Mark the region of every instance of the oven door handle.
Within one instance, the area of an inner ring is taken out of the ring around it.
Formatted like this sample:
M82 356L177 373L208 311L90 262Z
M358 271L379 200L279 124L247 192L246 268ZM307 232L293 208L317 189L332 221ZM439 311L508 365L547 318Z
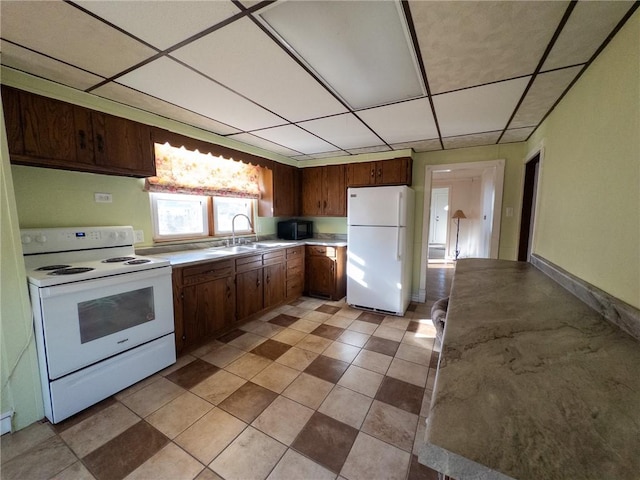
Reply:
M72 283L41 288L37 288L40 298L50 298L62 295L66 295L109 286L120 283L127 283L144 281L165 276L171 277L171 265L136 272L120 274L81 281L72 282Z

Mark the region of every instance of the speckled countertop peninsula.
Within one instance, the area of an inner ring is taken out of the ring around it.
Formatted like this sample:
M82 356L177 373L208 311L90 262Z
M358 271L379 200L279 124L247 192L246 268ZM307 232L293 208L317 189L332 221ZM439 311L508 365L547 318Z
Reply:
M510 261L469 259L458 261L452 288L441 356L423 445L419 457L420 462L457 479L509 479L528 480L553 479L636 480L640 478L640 342L611 323L530 264Z

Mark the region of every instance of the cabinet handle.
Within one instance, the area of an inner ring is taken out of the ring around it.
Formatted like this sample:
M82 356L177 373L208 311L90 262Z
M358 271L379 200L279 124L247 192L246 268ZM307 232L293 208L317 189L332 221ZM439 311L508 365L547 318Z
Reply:
M374 177L375 175L375 168L372 168L371 171L371 177Z
M97 138L97 147L98 151L102 153L104 150L104 142L103 138L101 134L98 134L96 138Z
M86 134L84 130L79 130L79 134L80 148L84 150L85 148L86 150Z
M256 285L256 286L260 286L261 284L260 280L258 279L257 278Z
M317 205L319 209L321 207L321 203L319 200Z
M326 209L327 205L327 201L325 200L323 204L323 208Z
M266 281L267 284L270 283L270 276L267 276Z
M183 335L182 338L182 340L186 340L186 335Z
M379 168L377 174L380 178L382 175L382 170L380 169Z

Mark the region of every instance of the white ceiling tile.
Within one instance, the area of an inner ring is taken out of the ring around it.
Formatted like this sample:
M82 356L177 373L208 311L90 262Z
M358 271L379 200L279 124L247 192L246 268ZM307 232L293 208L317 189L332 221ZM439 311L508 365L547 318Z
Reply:
M154 55L156 51L64 2L52 1L10 1L4 0L0 3L2 9L1 24L2 38L96 74L106 77L112 76Z
M45 56L10 43L3 40L0 47L2 52L1 61L2 65L37 76L51 80L77 89L84 90L100 82L103 78L81 70Z
M437 131L428 99L424 98L360 111L356 114L363 120L384 140L390 144L434 138L438 137Z
M120 83L214 119L241 130L250 130L269 127L284 123L282 119L210 80L168 58L163 57L123 76L118 79Z
M394 150L410 149L410 148L417 152L424 152L429 151L442 150L442 146L439 139L432 139L419 141L415 142L409 142L394 144L392 146Z
M568 5L567 1L449 1L439 2L410 0L410 7L431 91L435 94L522 76L532 74L548 44Z
M332 151L319 153L308 155L313 159L319 159L326 158L341 157L349 154L345 151L341 150L334 150L336 151Z
M270 110L293 122L345 112L346 108L265 34L250 20L245 18L212 33L172 53L171 55Z
M538 124L583 67L575 67L554 71L537 75L523 102L520 106L513 120L509 126L511 128L534 126Z
M212 119L151 96L114 82L110 82L90 92L96 95L131 106L190 125L221 135L225 135L239 132L239 130Z
M299 126L343 149L349 149L383 145L385 144L365 125L356 117L352 114L345 114L299 123Z
M499 143L501 144L505 143L522 142L526 141L529 136L535 129L535 127L527 127L523 128L519 128L511 129L506 130Z
M227 137L243 143L261 148L288 157L299 155L299 152L277 144L267 140L248 133L241 133L236 135L232 135Z
M580 1L576 5L560 35L553 47L543 66L542 71L549 70L565 66L586 63L633 4L633 1Z
M495 144L498 140L502 131L494 131L468 135L464 135L446 138L443 138L443 142L445 149L464 148L468 147L488 145Z
M253 132L253 134L302 153L310 155L312 154L331 151L335 150L335 146L332 145L305 131L294 125L287 125Z
M517 79L466 89L439 95L433 97L434 105L440 128L443 137L448 137L476 133L487 132L504 129L528 82L530 77Z
M230 1L160 1L154 0L136 1L95 1L77 1L79 5L161 50L164 50L240 12L238 8Z

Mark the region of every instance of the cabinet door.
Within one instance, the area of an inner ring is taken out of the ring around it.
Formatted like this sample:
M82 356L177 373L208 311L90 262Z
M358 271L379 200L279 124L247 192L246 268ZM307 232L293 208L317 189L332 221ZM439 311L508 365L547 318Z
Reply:
M323 167L312 167L302 169L302 214L308 216L318 216L322 215L323 179Z
M311 295L318 295L324 297L333 297L335 281L335 260L325 256L307 255L306 260L306 290Z
M284 216L295 216L299 214L299 204L300 192L299 173L297 168L279 164L275 164L273 171L273 216L277 217Z
M411 175L412 163L411 158L407 157L375 162L375 166L376 184L381 185L410 185L412 180Z
M110 171L135 174L145 176L155 176L155 163L153 146L151 134L151 130L148 126L122 118L110 115L92 112L95 147L96 163L101 166L107 167Z
M233 311L229 304L230 294L229 284L226 278L222 278L183 288L183 325L184 347L198 343L203 340L224 329L229 323L229 316Z
M323 215L330 216L342 217L346 216L346 190L345 165L334 165L324 167L323 186Z
M236 274L236 304L237 320L241 321L253 314L262 310L264 302L263 286L262 284L263 272L262 268Z
M18 91L9 87L2 85L1 89L2 95L2 103L5 120L8 147L10 155L22 155L24 152L24 145L20 109L20 99Z
M376 179L376 174L375 163L371 162L366 162L362 163L355 163L347 164L347 187L369 186L374 184Z
M264 307L266 308L284 302L286 290L285 287L285 275L286 271L284 262L279 264L265 266L263 274L264 282Z

